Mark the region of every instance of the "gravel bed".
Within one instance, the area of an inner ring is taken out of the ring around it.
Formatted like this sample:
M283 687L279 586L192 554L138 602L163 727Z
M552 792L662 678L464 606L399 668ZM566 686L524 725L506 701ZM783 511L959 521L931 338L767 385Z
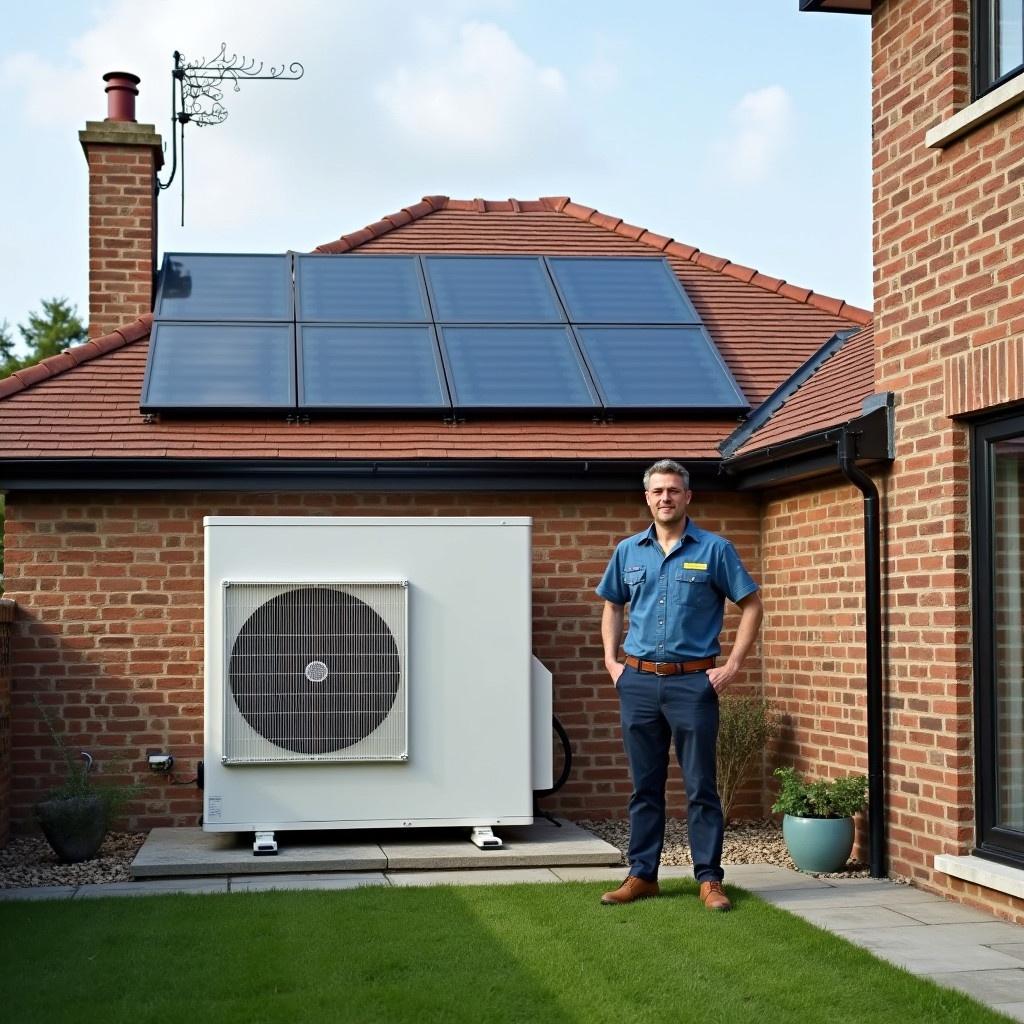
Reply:
M109 833L95 859L75 864L61 864L43 837L14 836L0 852L0 889L46 886L76 886L82 884L131 880L129 866L146 838L146 833Z
M730 822L725 831L722 864L754 864L765 863L797 870L785 847L781 825L768 820ZM661 865L676 866L692 864L687 837L686 819L670 818L667 822ZM627 854L630 825L627 820L581 820L576 823ZM868 866L851 860L846 871L829 874L820 874L816 877L868 877Z

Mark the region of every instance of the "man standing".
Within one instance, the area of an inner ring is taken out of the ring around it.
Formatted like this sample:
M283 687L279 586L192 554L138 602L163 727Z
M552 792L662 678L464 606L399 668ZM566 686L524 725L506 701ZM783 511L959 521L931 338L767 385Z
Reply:
M722 887L721 858L724 822L716 781L716 750L719 716L718 695L732 682L755 641L763 614L757 587L729 541L698 528L686 515L692 497L687 470L668 459L656 462L644 474L645 498L654 520L650 529L619 542L596 592L603 598L602 633L605 665L619 694L623 737L631 772L629 875L618 889L604 894L602 904L622 904L659 894L657 879L664 837L668 754L673 742L684 777L688 804L688 832L695 876L700 884L700 898L708 909L726 911L732 907ZM726 596L743 610L734 644L724 664L716 667ZM625 664L618 660L626 604L630 607Z

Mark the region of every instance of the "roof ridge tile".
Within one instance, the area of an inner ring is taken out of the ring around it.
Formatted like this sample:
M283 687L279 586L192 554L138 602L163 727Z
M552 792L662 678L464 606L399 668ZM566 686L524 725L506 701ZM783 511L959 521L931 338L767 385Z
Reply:
M402 210L413 220L444 209L460 211L530 213L544 211L560 213L649 246L667 255L685 259L707 269L864 326L872 322L872 311L762 273L757 270L704 252L697 248L626 222L614 216L572 201L569 196L548 196L533 200L508 199L491 201L480 199L459 200L444 196L424 196L421 202ZM384 233L379 227L386 222L391 222L390 231L410 222L395 223L392 218L400 215L389 215L382 220L318 247L312 251L328 253L348 251Z

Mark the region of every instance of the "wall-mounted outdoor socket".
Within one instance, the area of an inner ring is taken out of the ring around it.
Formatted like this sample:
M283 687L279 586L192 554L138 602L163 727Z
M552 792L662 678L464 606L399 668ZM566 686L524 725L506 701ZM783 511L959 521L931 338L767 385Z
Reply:
M166 773L171 771L174 763L174 759L172 755L159 751L154 750L152 751L147 751L147 756L149 768L155 772Z

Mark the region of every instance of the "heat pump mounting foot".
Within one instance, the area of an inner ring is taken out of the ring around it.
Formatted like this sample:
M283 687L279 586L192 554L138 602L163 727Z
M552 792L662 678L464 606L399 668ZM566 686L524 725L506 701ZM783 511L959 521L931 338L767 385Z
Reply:
M278 849L274 831L256 831L253 846L253 856L273 856L278 854Z
M482 849L497 849L502 847L502 840L493 834L491 827L476 827L472 829L471 837L471 841L478 847Z

